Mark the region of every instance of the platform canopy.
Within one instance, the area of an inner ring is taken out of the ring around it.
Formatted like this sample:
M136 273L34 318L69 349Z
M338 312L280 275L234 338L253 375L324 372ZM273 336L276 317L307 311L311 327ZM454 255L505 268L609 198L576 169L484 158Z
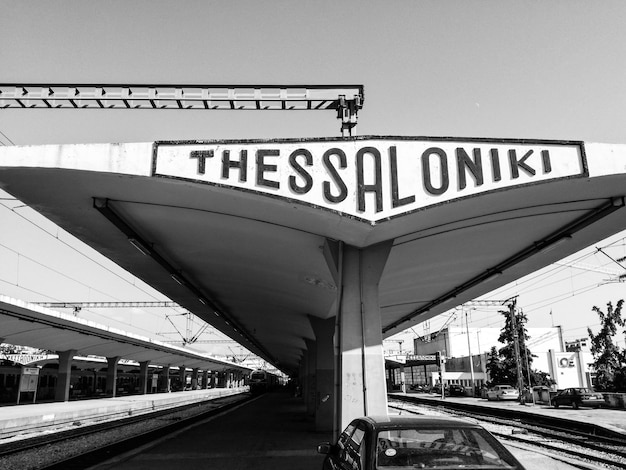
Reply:
M117 357L138 362L148 361L151 365L162 366L196 368L213 371L235 370L249 373L249 368L185 348L170 345L145 337L48 309L40 306L4 296L0 296L0 323L2 327L0 342L5 342L55 351L73 350L79 356ZM34 357L32 362L40 364L47 362L47 355L40 358ZM12 360L18 359L8 356ZM86 363L83 357L82 363Z
M334 317L341 294L341 252L346 245L362 248L394 240L379 286L383 336L390 336L534 271L626 228L626 146L577 142L399 137L361 137L325 139L253 141L210 141L10 147L0 148L0 186L196 315L284 371L294 372L306 348L306 340L315 340L312 318L327 319Z

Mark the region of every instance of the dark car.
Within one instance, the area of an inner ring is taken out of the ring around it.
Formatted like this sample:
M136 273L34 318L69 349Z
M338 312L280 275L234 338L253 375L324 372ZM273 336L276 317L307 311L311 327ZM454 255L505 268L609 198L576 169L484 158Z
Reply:
M465 396L465 387L462 386L457 384L450 384L449 387L449 392L448 392L450 396Z
M323 464L323 470L341 470L357 468L364 470L398 470L403 468L454 469L465 468L475 470L485 469L494 470L500 469L523 470L523 466L500 442L481 426L465 420L441 417L417 416L384 416L382 417L364 417L352 421L341 434L336 444L325 443L318 445L318 452L326 455Z
M411 391L420 392L425 392L429 391L429 387L427 385L419 384L411 384L409 388Z
M551 400L551 404L556 408L562 405L571 406L575 409L577 409L581 406L598 408L606 404L603 395L586 388L574 387L576 388L568 388L558 391L556 395Z
M432 386L430 390L430 393L434 393L440 395L441 395L441 384L436 384ZM449 387L450 386L446 385L444 387L444 393L446 396L449 395Z

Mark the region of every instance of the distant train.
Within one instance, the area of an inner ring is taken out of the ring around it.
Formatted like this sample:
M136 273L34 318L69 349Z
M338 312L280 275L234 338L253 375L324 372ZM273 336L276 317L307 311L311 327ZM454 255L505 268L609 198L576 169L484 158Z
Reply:
M283 383L283 379L277 375L262 369L256 369L250 373L249 384L251 393L256 394L263 393L274 389Z

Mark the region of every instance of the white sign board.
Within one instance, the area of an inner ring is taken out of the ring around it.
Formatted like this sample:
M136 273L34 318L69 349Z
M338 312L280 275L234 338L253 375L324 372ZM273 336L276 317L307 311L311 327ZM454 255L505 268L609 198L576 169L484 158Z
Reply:
M47 360L50 356L46 354L35 355L29 354L7 354L2 356L3 358L10 361L24 365L39 361Z
M33 392L33 404L36 400L36 394L38 385L39 373L39 368L22 367L20 378L20 382L17 399L18 405L20 401L20 394L24 392Z
M436 362L436 356L434 355L407 355L406 357L407 361L429 361Z
M363 138L334 140L330 139L235 142L181 142L155 143L152 176L187 180L278 197L337 212L371 223L379 222L437 204L486 192L559 179L585 176L587 172L583 143L577 142L494 140L478 139Z

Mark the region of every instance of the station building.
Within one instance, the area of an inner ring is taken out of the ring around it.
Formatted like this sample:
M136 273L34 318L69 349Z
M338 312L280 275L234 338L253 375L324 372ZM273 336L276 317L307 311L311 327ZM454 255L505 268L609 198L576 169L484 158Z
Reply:
M439 368L433 359L438 351L446 362L441 371L441 378L444 384L457 384L467 387L473 386L478 389L490 380L486 367L492 346L499 349L504 345L498 341L501 329L497 328L448 327L430 335L418 336L411 330L386 341L387 375L388 389L401 389L403 384L407 390L420 386L431 387L439 381ZM561 326L547 328L528 328L529 341L528 346L534 357L531 369L547 373L556 382L555 388L559 389L571 387L593 387L593 357L588 348L583 346L581 340L574 345L564 342ZM409 344L412 349L400 350L399 345Z

